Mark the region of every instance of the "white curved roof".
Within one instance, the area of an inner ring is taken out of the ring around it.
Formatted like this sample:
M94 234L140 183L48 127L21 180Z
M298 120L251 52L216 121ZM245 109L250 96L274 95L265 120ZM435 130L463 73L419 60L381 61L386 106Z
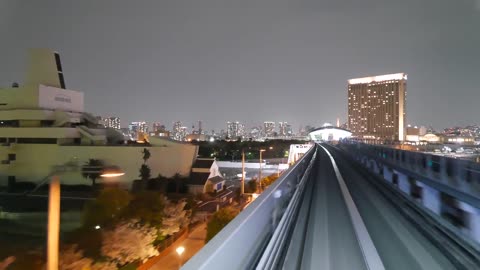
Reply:
M327 141L338 141L338 140L346 138L351 137L352 133L350 131L340 128L332 126L326 126L312 130L309 134L309 135L311 139L316 141L320 140Z

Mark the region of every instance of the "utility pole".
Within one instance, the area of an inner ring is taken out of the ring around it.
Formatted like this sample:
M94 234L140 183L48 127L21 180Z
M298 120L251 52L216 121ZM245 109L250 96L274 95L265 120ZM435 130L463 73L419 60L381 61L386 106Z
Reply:
M242 170L241 187L241 196L243 196L244 192L245 176L245 154L243 148L242 151Z
M259 152L259 180L258 178L259 189L262 190L262 152L267 151L264 149L260 149Z
M47 270L58 270L59 250L59 243L60 221L60 181L58 175L54 175L50 183L49 192L49 208L48 213L47 244Z

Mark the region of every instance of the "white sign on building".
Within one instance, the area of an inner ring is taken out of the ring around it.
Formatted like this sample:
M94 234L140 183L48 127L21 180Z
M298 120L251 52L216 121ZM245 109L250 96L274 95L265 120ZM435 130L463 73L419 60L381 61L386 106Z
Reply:
M40 108L47 109L67 111L78 112L84 112L84 97L82 92L81 92L42 85L39 86L38 100L38 104Z

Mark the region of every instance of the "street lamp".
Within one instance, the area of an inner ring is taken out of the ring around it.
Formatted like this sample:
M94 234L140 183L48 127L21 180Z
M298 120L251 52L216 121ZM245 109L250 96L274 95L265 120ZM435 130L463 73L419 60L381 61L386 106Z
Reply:
M179 263L180 261L179 269L181 268L182 264L182 257L181 257L185 250L186 249L182 246L179 246L176 250L176 251L179 256Z
M259 162L260 160L259 169L259 185L261 189L262 170L262 152L267 151L264 149L260 149L259 152Z
M77 171L81 168L75 163L68 163L64 165L55 167L52 177L50 181L49 192L48 221L47 232L47 270L58 270L59 252L60 221L60 180L59 175L64 172L69 171ZM116 177L126 174L115 166L108 167L96 166L86 166L82 169L93 170L87 172L100 172L100 177Z
M100 177L107 178L112 178L122 176L125 174L118 166L107 166L101 168L101 172ZM88 166L87 167L88 169Z
M241 185L241 191L240 191L242 198L244 193L245 176L245 156L244 149L242 149L242 168Z

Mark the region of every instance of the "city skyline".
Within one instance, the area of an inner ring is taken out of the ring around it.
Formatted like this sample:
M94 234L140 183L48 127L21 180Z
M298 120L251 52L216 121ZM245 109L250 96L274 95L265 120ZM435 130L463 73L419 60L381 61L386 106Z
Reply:
M80 3L64 3L60 1L43 1L39 3L6 0L0 3L0 33L10 41L1 45L0 56L5 64L0 67L0 87L8 87L14 82L24 83L22 74L26 49L33 47L51 48L61 53L67 88L84 92L86 110L98 115L116 115L126 124L141 118L150 123L161 120L167 127L180 118L188 126L200 119L204 120L206 130L221 130L228 119L237 119L249 127L270 120L291 122L296 130L301 124L319 126L326 122L334 122L338 116L345 123L347 111L345 84L349 78L400 72L409 73L409 95L407 99L407 124L430 125L437 129L458 125L476 124L477 107L475 102L480 96L476 80L478 68L480 37L476 32L480 25L480 11L474 1L433 1L383 2L372 0L359 4L342 1L319 3L304 1L295 4L275 1L260 3L227 3L216 5L208 1L198 5L179 1L139 6L126 2ZM444 23L447 16L456 24ZM248 12L242 11L244 5L249 7ZM24 18L23 23L18 23L18 17Z

